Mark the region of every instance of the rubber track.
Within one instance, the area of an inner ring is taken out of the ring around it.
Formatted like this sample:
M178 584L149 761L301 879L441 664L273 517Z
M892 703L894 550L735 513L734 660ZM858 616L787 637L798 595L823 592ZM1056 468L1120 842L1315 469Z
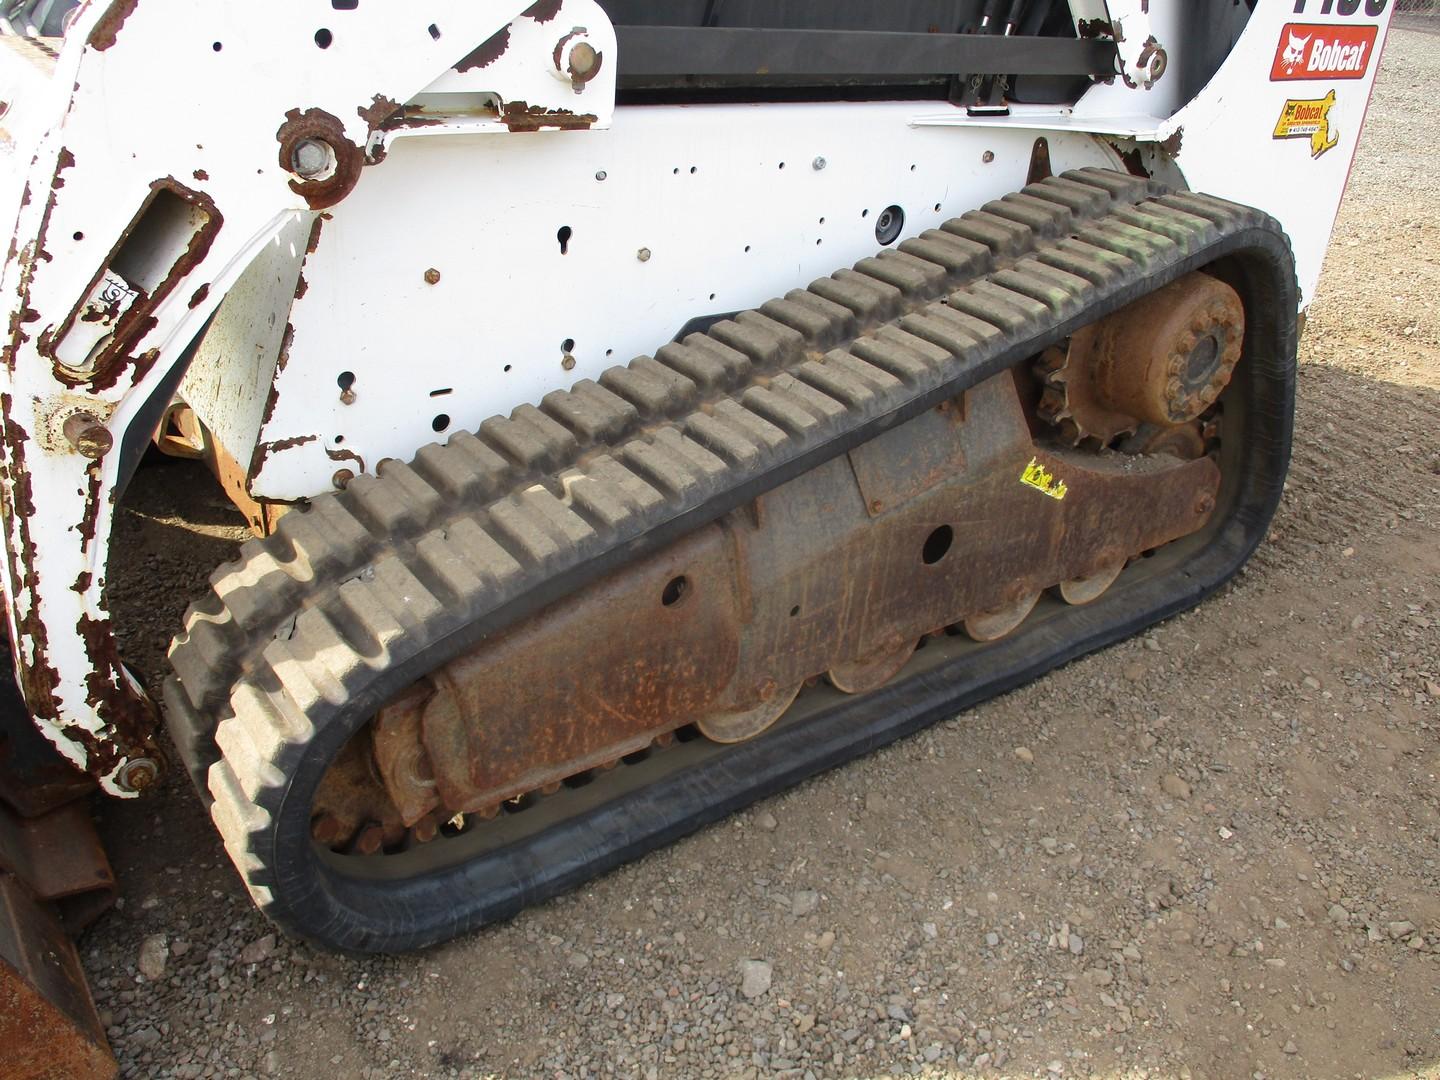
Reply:
M421 450L411 462L384 461L376 472L283 517L274 536L245 544L238 559L214 572L211 593L192 607L169 655L176 675L164 687L169 727L254 898L272 909L275 873L266 852L294 770L316 740L334 749L399 686L566 593L902 420L988 377L1013 345L1065 327L1231 231L1275 225L1257 211L1205 196L1170 193L1151 182L1104 170L1083 170L1041 181L816 282L604 374ZM296 927L288 910L270 910L284 924Z

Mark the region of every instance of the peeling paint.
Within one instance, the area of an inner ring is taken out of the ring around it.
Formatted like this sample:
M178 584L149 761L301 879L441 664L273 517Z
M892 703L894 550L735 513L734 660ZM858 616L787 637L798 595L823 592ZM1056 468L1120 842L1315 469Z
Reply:
M501 29L455 64L454 70L461 73L486 67L503 55L508 50L510 43L510 32L508 26Z
M104 51L115 44L119 33L127 19L134 11L138 4L138 0L113 0L108 10L96 23L87 41L87 45L97 51Z

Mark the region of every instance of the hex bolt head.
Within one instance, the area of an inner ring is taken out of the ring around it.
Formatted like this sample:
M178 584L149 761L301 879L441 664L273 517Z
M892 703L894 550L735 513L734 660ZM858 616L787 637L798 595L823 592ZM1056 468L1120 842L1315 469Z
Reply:
M995 158L994 152L990 150L986 150L982 155L982 161L987 164L993 162Z
M334 151L325 141L314 138L305 138L297 142L292 152L292 171L297 175L306 179L318 178L334 167L335 161Z
M100 420L88 413L78 412L66 418L62 426L63 435L72 448L81 455L96 460L104 457L113 446L113 436Z
M816 156L812 162L812 168L816 171L820 171L826 168L828 163L826 158L822 156Z
M647 247L642 247L637 252L636 258L641 262L648 262L651 257L651 250Z
M431 267L424 271L423 278L427 284L434 285L439 282L441 275L437 268Z

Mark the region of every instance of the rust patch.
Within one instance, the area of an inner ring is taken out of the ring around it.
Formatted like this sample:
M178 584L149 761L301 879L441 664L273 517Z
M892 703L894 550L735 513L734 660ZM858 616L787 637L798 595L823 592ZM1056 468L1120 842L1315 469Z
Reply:
M357 113L367 124L372 130L378 128L396 112L400 109L400 104L392 100L376 93L370 106L357 107Z
M1141 152L1138 146L1133 146L1128 149L1123 149L1112 143L1112 147L1125 166L1127 172L1131 175L1148 179L1151 175L1144 165Z
M539 131L546 128L564 130L584 130L592 126L597 120L596 114L580 114L564 109L547 109L542 106L530 106L522 101L506 102L502 107L500 120L513 132Z
M66 728L64 733L87 749L87 770L97 776L106 773L127 758L148 757L160 762L165 761L154 739L159 723L158 710L148 697L138 696L132 691L123 669L116 641L108 619L98 619L84 613L77 622L77 631L84 641L91 669L86 678L86 699L108 727L104 738L74 727Z
M528 17L542 24L550 21L558 15L562 5L562 0L538 0L522 13L522 17Z
M39 719L53 720L57 718L60 704L54 695L60 681L59 674L48 661L48 631L36 607L40 582L34 559L35 548L30 526L35 514L32 480L23 460L28 434L12 417L14 400L11 394L0 394L0 422L3 426L6 453L0 457L0 475L4 478L9 494L8 520L15 534L15 543L6 545L11 596L10 610L16 632L15 665L17 679L30 712ZM31 602L25 615L19 614L14 599L16 593L29 595ZM21 661L19 643L29 640L33 659L27 664Z
M1160 148L1172 158L1178 157L1181 151L1183 135L1183 127L1178 127L1175 132L1164 140L1160 142Z
M294 299L298 301L305 295L308 290L308 284L302 272L297 275L297 282L294 294Z
M192 175L195 180L203 182L209 180L209 175L207 171L203 169L197 169L193 171Z
M316 441L320 436L312 434L311 435L295 436L279 440L259 443L254 451L249 469L244 478L246 491L262 470L264 465L272 454Z
M105 51L116 43L117 37L125 22L138 5L138 0L113 0L106 12L97 22L87 41L88 46L98 51Z
M366 471L364 459L354 451L347 449L334 449L326 446L325 453L332 461L353 461L362 474Z
M1111 38L1115 37L1113 27L1108 20L1101 18L1091 18L1089 19L1081 19L1077 24L1077 34L1079 38L1084 39Z
M201 304L208 297L209 289L209 284L205 283L195 290L188 304L189 309L193 309Z
M510 43L510 32L508 26L502 28L454 65L454 70L461 73L471 70L483 68L494 62L507 51Z
M308 236L306 250L306 256L312 254L317 250L321 232L325 215L319 215L313 222Z
M365 163L364 149L349 141L340 120L324 110L312 108L304 111L292 109L286 113L286 120L277 130L279 166L287 175L292 174L294 152L299 143L307 139L321 140L329 146L335 157L335 168L331 175L323 179L303 179L292 175L288 182L291 190L303 197L312 210L325 209L341 201L353 188Z

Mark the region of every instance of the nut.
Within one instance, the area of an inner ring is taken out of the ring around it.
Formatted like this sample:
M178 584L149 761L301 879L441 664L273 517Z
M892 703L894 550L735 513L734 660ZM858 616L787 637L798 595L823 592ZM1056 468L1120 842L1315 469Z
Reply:
M441 275L437 268L431 267L424 271L423 278L427 284L434 285L439 282Z
M320 179L334 170L337 160L333 148L323 140L315 138L303 138L295 144L291 157L292 171L297 175L305 179Z

